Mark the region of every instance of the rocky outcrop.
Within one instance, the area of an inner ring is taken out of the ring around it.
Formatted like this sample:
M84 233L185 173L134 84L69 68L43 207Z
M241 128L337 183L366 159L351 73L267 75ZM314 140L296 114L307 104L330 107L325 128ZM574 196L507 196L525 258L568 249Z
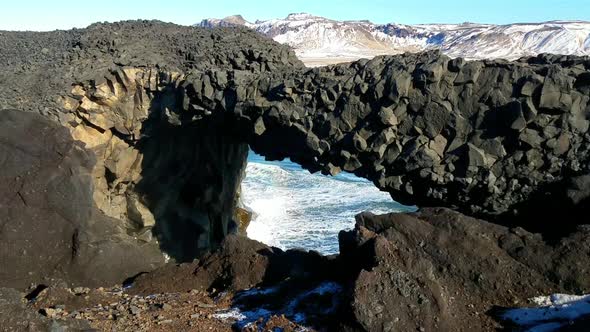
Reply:
M340 233L341 259L358 264L360 272L353 283L351 309L357 322L367 331L408 331L412 330L477 331L495 330L497 323L489 316L493 308L527 305L529 298L545 294L587 292L590 288L588 269L590 261L590 250L587 245L590 235L588 227L581 227L579 231L555 244L549 244L543 241L540 235L527 232L520 228L511 229L468 217L448 209L434 208L411 214L390 214L378 216L366 213L358 215L355 230Z
M67 129L34 113L15 111L0 111L0 163L2 170L0 177L0 263L0 277L3 287L14 287L22 289L33 283L51 284L60 280L72 284L100 285L120 283L131 275L144 271L149 271L164 263L164 258L156 244L142 241L128 235L118 221L99 213L93 202L92 193L91 169L95 158L84 149L82 144L72 139Z
M166 265L150 273L137 277L130 292L136 294L146 294L196 290L209 291L238 291L255 287L271 286L288 279L306 280L308 282L317 282L330 277L335 279L340 272L336 258L332 256L327 257L313 251L297 250L293 249L285 251L275 247L271 247L259 242L240 235L228 235L218 249L209 253L196 262L177 265ZM167 281L171 275L175 275L174 280Z
M583 210L588 196L583 183L590 173L588 158L588 98L590 60L580 57L543 55L514 62L452 59L435 52L384 57L315 69L305 69L289 50L244 29L232 28L207 30L153 22L125 22L110 25L99 24L74 32L58 32L44 36L33 33L2 34L5 55L2 78L13 83L0 89L0 106L39 111L53 116L71 129L75 137L99 152L99 159L120 183L126 181L124 174L143 153L134 146L148 135L141 136L148 119L154 120L148 126L182 128L198 123L217 132L232 133L238 142L249 143L254 150L273 159L291 157L310 170L333 174L345 170L370 179L381 189L390 192L396 200L421 206L448 206L476 216L513 221L520 224L549 224L537 220L560 207ZM144 223L135 205L147 203L136 193L118 195L97 180L96 202L109 215L119 218L129 210L138 224ZM223 119L213 126L213 118ZM145 216L149 228L152 217ZM28 43L15 43L19 37ZM53 48L45 47L51 39ZM111 148L97 147L109 143ZM130 204L123 203L131 195Z
M239 192L248 146L271 159L291 158L309 170L335 174L343 170L363 176L401 202L425 206L448 206L468 214L557 236L574 230L577 224L587 223L583 217L554 222L563 209L585 216L588 212L590 82L588 58L544 55L512 62L452 59L435 52L382 57L322 68L306 69L290 50L245 29L227 28L209 30L157 22L139 21L92 25L87 29L44 33L8 32L0 34L0 106L43 114L64 126L96 159L83 167L90 181L72 185L88 207L74 211L97 211L59 231L57 236L63 243L80 225L114 225L118 232L152 247L156 246L177 261L190 261L215 248L240 227ZM5 209L21 209L12 187L2 188L11 194ZM97 238L111 238L112 234L102 230L88 232ZM120 250L115 245L103 252ZM20 270L5 278L22 275ZM55 164L47 163L48 173ZM5 183L17 182L10 176ZM33 131L40 138L43 131Z
M590 230L585 226L557 243L548 243L538 234L530 233L520 228L509 228L466 216L445 208L426 208L414 213L377 215L362 213L357 216L355 229L340 233L341 255L324 257L312 251L280 250L240 236L229 235L218 250L191 264L168 265L138 277L128 292L141 295L204 290L219 294L234 292L233 305L245 312L258 312L248 319L263 321L271 315L282 315L299 322L304 319L307 326L343 331L490 331L508 327L498 314L501 308L530 305L529 298L555 293L585 293L590 291L590 250L587 243L590 238ZM573 323L563 324L584 326L584 320Z
M347 64L297 72L284 79L263 75L234 82L236 88L225 89L225 96L235 94L236 105L226 103L223 109L239 118L248 141L255 151L274 159L289 157L310 170L333 174L343 170L368 178L398 201L419 206L449 206L468 214L543 230L563 207L587 214L588 196L584 182L589 173L588 127L590 114L587 79L590 59L544 55L515 62L490 61L472 62L449 58L434 52L419 54L377 58ZM195 101L207 100L198 88L209 79L194 74L187 76L187 96ZM560 224L558 228L571 230L580 220L572 220L567 224Z
M129 232L148 241L152 240L152 236L159 241L162 250L178 261L189 261L219 244L223 237L236 229L239 185L243 175L248 149L247 144L239 141L231 132L231 120L221 115L202 121L183 124L171 114L171 110L181 108L183 103L176 94L182 81L182 74L163 71L125 68L106 75L103 83L91 82L74 86L65 104L72 112L74 120L69 126L73 137L85 143L87 148L94 152L98 160L94 167L94 199L98 207L104 214L122 221Z
M202 121L180 125L174 110L190 105L179 93L185 72L227 69L249 72L283 71L302 66L290 50L245 30L231 29L211 31L148 21L92 25L82 33L75 31L44 34L28 33L8 33L0 35L0 42L3 46L0 80L13 83L0 85L0 108L12 107L27 111L35 111L55 120L69 129L74 139L81 141L97 157L92 169L93 188L92 193L95 204L104 215L119 220L119 226L130 235L159 246L164 253L179 261L188 261L219 244L223 237L248 223L248 217L240 207L238 194L248 148L246 143L235 139L231 119L217 115Z
M393 198L404 203L422 206L449 206L470 214L546 231L550 223L540 221L564 207L584 213L588 195L584 182L589 173L587 76L589 63L585 58L540 56L512 63L499 61L465 62L433 53L376 58L372 60L310 70L259 72L234 70L191 71L187 74L161 73L164 88L157 99L178 101L162 107L159 101L146 97L137 99L158 105L148 111L158 116L165 126L185 127L222 118L216 131L231 132L238 142L247 142L255 151L272 159L290 158L310 170L333 174L344 170L372 180L380 189L390 192ZM103 85L82 84L83 101L67 103L77 114L102 127L119 126L118 132L136 137L149 112L145 111L141 117L120 114L112 104L94 108L84 99L97 100L108 97L109 86L115 86L110 93L117 95L116 82L140 80L136 69L122 68L123 73L133 72L132 78L111 71ZM143 81L135 91L149 90L149 74L143 73ZM570 225L559 225L569 232L578 222L573 220Z

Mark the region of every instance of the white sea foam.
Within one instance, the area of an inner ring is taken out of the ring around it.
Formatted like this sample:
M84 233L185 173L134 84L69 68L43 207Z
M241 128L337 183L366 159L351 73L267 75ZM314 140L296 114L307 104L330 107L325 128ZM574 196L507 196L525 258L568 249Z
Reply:
M242 188L244 203L254 211L256 215L247 230L248 236L267 244L285 249L292 248L312 249L327 254L338 253L337 235L341 229L351 229L354 225L354 216L363 211L370 211L376 213L398 212L412 210L412 207L407 207L393 201L388 193L379 191L371 182L346 173L333 177L310 173L290 161L276 162L263 161L262 157L251 154Z

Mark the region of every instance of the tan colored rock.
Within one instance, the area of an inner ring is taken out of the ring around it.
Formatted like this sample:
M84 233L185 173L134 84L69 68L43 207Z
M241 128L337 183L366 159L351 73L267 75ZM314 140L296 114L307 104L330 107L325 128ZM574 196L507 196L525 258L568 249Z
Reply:
M444 136L440 135L437 135L433 140L429 142L429 148L434 151L441 157L443 157L445 148L446 148L447 144L447 140Z
M141 202L140 202L139 198L134 195L127 195L127 215L131 221L133 221L138 227L142 228L150 228L154 226L156 222L154 216L146 206Z
M101 132L96 129L91 127L84 124L81 124L72 129L71 133L73 138L86 144L86 148L93 150L98 146L103 145L108 143L113 136L111 131L107 131Z
M123 180L137 159L138 155L138 151L116 136L113 136L110 142L111 153L110 154L105 161L105 167L119 180Z

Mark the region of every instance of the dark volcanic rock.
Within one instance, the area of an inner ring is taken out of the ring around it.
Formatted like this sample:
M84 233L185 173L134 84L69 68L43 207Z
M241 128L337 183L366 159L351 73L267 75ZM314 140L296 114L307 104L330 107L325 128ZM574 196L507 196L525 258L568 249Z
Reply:
M558 292L581 293L590 291L590 249L587 245L590 235L587 228L582 228L574 234L558 243L550 245L544 242L538 234L529 233L519 228L511 229L468 217L456 212L441 208L432 208L409 214L374 215L365 213L358 216L355 231L341 233L341 259L355 263L361 268L352 291L351 309L357 322L367 331L411 331L423 329L427 331L483 331L494 330L497 325L487 313L495 306L506 306L525 305L528 298Z
M325 257L316 252L299 250L282 250L239 235L229 235L224 240L219 248L195 262L177 265L166 265L148 274L139 276L135 281L131 292L141 294L149 294L161 292L171 292L197 290L235 291L257 287L273 285L288 279L306 280L306 282L314 282L336 277L339 273L337 263L333 257Z
M129 291L133 294L150 294L166 292L186 292L192 289L207 290L216 294L235 292L233 305L244 311L255 311L263 308L274 314L285 314L292 320L297 312L315 317L308 322L314 326L346 331L494 331L504 324L497 314L499 308L528 306L530 298L560 292L582 294L590 291L590 248L587 244L590 239L590 232L586 226L557 243L546 243L540 235L527 232L520 228L509 228L469 217L445 208L427 208L414 213L376 215L364 213L357 216L355 230L340 233L341 255L333 257L324 257L312 252L290 250L285 252L239 236L229 235L218 250L191 264L169 265L138 277ZM569 324L584 326L584 319Z
M68 130L34 113L14 111L0 111L0 163L2 170L0 177L0 263L0 279L5 287L25 288L32 283L51 283L53 279L60 279L75 284L81 283L94 285L120 282L131 274L152 269L164 261L156 246L141 243L127 235L114 220L100 215L93 205L90 171L94 160L79 142L73 141Z
M42 315L31 307L26 305L26 300L23 294L14 289L8 288L0 288L0 329L3 331L12 331L16 332L23 331L37 332L56 331L87 331L91 330L90 325L87 320L67 319L58 321Z
M254 150L272 159L291 158L310 170L333 174L343 169L368 178L399 201L420 206L452 206L465 213L549 232L570 232L580 220L548 229L551 222L544 219L558 217L557 207L587 211L566 194L573 189L571 179L590 174L588 73L590 60L583 57L542 55L513 62L453 60L436 52L390 56L306 70L289 49L241 28L206 29L147 21L92 25L87 29L46 33L3 33L0 37L0 81L0 107L34 110L57 119L98 155L99 164L95 170L97 177L115 176L114 188L97 183L99 209L107 215L144 228L143 221L160 218L133 212L131 219L125 211L161 209L165 215L175 214L179 204L159 208L160 202L135 189L136 180L125 175L125 171L143 172L132 164L146 154L140 147L158 132L147 128L187 128L199 123L197 127L234 136L227 148L237 155L249 143ZM230 232L230 216L217 211L222 236ZM202 204L231 205L225 197L216 202L206 201ZM219 237L210 243L199 240L203 248L218 245ZM203 218L191 218L193 224L205 229ZM223 191L235 190L233 183L225 183ZM238 175L242 160L230 168ZM201 181L184 175L180 182ZM105 145L119 150L113 155ZM202 214L204 207L191 207Z
M290 49L242 28L203 29L156 22L140 21L93 25L86 29L43 33L3 32L0 38L0 107L37 112L63 125L67 130L34 118L30 113L2 112L2 176L1 263L12 268L0 270L0 278L17 287L46 278L63 278L72 282L113 282L123 273L130 275L150 268L161 259L158 248L180 263L201 257L193 270L202 288L242 288L295 276L311 278L310 265L326 267L347 277L363 268L355 284L351 313L366 330L392 329L398 322L402 329L454 328L453 323L484 313L490 303L504 305L543 292L558 290L587 291L587 233L580 231L557 242L557 238L588 222L586 218L563 218L563 210L585 216L589 214L590 135L589 58L543 55L513 62L452 60L436 52L390 56L313 69L304 68ZM341 270L329 259L296 252L283 252L226 235L237 232L236 213L248 146L271 159L290 158L309 170L333 175L344 169L366 178L401 202L423 206L448 206L466 214L546 232L558 244L548 244L521 229L513 230L447 211L426 210L418 214L370 218L354 234L353 239L343 239L343 256L358 264ZM490 320L480 319L481 329L493 326ZM300 260L296 268L281 261ZM75 140L85 143L85 149L70 139L67 129ZM200 257L218 246L221 251ZM180 265L185 273L192 265Z
M571 179L586 176L590 171L589 166L588 97L580 85L573 84L576 78L587 74L589 62L587 58L542 56L513 62L488 61L469 62L457 71L452 60L435 52L375 58L371 60L294 72L288 98L271 89L268 93L260 91L253 104L243 99L235 104L234 112L252 122L265 124L265 129L247 137L254 150L273 159L289 157L310 170L333 174L337 167L367 178L398 201L419 206L449 206L468 214L553 234L566 233L585 221L577 219L558 225L551 223L565 207L588 214L587 206L577 203L566 193L575 191L582 195ZM269 120L275 108L286 114L297 113L298 117L276 122ZM399 83L402 77L408 77L408 84ZM309 144L309 136L314 138L313 144ZM276 145L268 141L284 143Z
M160 246L162 251L177 261L188 261L219 245L224 236L237 230L235 213L239 204L239 187L246 161L247 143L235 139L232 117L216 114L205 119L197 113L201 111L211 114L217 103L230 103L235 96L225 95L220 91L239 78L252 74L271 71L286 72L303 66L291 50L245 29L229 28L212 30L180 26L153 21L136 21L111 24L95 24L85 29L50 33L13 32L0 34L0 83L0 106L41 113L67 127L75 139L83 142L96 157L96 163L92 165L93 201L102 214L118 221L118 226L132 236ZM199 73L201 81L188 87L182 77L189 72ZM190 100L194 94L204 98L203 105Z

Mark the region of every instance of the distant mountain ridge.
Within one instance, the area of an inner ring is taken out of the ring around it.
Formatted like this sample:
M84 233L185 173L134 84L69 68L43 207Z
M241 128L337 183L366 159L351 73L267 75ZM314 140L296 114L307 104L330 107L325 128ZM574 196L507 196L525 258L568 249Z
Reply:
M431 24L409 25L392 23L386 24L375 24L367 20L353 21L339 21L303 13L289 15L284 19L274 19L250 23L238 14L222 19L206 19L195 25L206 27L241 25L252 29L277 41L292 46L301 60L312 59L354 59L384 54L394 54L406 52L414 52L431 49L439 49L444 53L452 57L463 57L469 59L500 58L511 59L543 53L590 55L590 22L580 21L555 21L536 23L520 23L501 25L470 23L454 24Z

